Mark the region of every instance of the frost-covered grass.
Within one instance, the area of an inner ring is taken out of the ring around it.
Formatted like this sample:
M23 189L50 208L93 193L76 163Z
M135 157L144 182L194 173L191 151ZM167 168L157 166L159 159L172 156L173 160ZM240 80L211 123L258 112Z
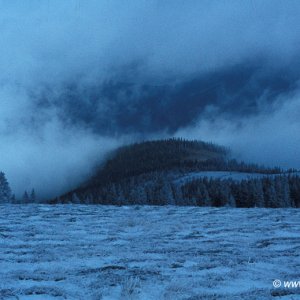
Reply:
M62 205L51 206L41 205L8 205L0 207L0 299L156 299L300 299L299 289L273 289L272 284L273 279L290 280L300 280L300 209L244 209L177 207L129 207Z

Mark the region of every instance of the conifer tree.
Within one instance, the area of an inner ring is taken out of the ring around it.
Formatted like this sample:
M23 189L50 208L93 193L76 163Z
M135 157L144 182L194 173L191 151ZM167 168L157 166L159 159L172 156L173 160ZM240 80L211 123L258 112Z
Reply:
M22 198L22 202L23 204L27 204L30 203L30 198L27 191L25 190Z
M33 188L30 194L30 202L35 203L36 201L36 196L35 191Z
M12 198L11 190L9 186L9 184L5 176L4 172L0 172L0 203L7 203L11 202Z

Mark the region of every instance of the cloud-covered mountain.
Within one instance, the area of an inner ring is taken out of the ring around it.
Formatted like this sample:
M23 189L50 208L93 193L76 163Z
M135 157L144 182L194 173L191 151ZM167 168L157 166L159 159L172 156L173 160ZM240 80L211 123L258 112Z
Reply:
M298 83L300 78L299 56L300 38L297 29L300 25L300 3L296 1L251 1L247 2L231 1L191 1L187 2L135 1L128 3L120 1L39 1L33 0L24 2L2 0L0 15L0 149L1 153L0 168L6 172L14 190L19 194L26 188L34 187L44 197L53 196L75 185L88 175L96 162L104 156L107 151L125 142L155 137L180 136L204 139L232 146L239 156L266 164L300 167L300 161L297 155L300 143L297 133L300 127L299 118L300 104Z

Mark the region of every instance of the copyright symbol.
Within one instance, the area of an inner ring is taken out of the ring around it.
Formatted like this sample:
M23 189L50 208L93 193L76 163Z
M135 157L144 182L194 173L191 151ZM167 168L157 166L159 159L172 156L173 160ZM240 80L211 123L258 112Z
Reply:
M281 285L281 281L278 279L277 279L273 281L273 284L274 288L279 288Z

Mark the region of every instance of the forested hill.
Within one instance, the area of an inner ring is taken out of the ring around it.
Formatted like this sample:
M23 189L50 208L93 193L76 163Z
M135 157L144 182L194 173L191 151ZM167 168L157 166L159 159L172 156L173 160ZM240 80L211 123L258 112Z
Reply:
M163 205L167 204L184 205L198 205L221 206L228 205L242 207L264 206L269 207L298 207L300 203L300 179L297 172L284 173L278 168L269 168L228 159L228 148L200 141L190 141L179 139L170 139L166 140L149 141L122 147L111 153L107 160L95 173L90 179L76 189L49 202L54 203L114 204L116 205L131 204Z
M223 161L228 153L228 149L227 148L210 143L206 143L201 141L192 141L180 139L170 139L166 140L160 140L148 141L125 146L122 147L111 153L110 157L106 162L86 184L87 186L91 186L119 181L123 179L155 171L161 171L172 170L176 168L184 169L189 165L193 165L198 162L203 163L209 161Z

